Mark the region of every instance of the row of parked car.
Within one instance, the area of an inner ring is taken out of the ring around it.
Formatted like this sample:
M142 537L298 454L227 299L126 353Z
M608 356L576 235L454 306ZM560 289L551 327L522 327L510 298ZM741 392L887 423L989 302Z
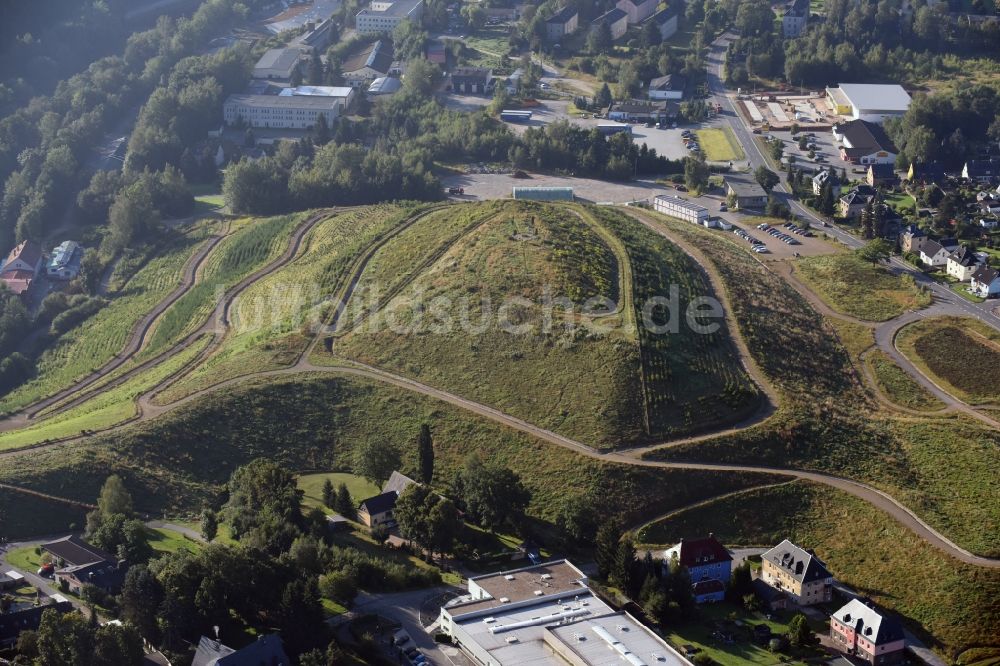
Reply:
M764 243L739 227L734 227L732 232L750 243L752 251L760 254L769 253L769 251Z
M802 244L798 240L777 228L765 223L757 226L759 229L789 245L797 245ZM791 223L786 223L786 227Z
M408 633L405 629L401 629L393 635L393 644L399 649L401 654L405 657L412 666L429 666L429 663L425 655L420 652Z
M696 152L700 150L700 146L695 135L689 130L684 130L682 133L682 139L686 148L692 152Z

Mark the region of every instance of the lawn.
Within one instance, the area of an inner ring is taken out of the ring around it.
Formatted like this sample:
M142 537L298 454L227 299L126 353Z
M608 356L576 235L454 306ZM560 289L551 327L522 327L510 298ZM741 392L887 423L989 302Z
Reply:
M897 334L896 345L919 368L946 391L961 400L970 404L997 404L1000 400L1000 384L997 380L1000 375L1000 334L994 329L971 318L937 317L916 322L905 327Z
M912 196L904 192L889 193L885 198L886 203L898 213L901 215L916 213L916 201Z
M901 368L886 354L879 350L874 350L866 356L865 361L873 374L879 389L891 402L906 408L924 411L931 411L943 409L945 405L926 390Z
M173 530L162 528L147 528L147 541L156 554L175 553L173 552L185 551L193 553L199 552L203 547L201 543L188 538L182 534Z
M24 546L8 551L6 555L7 562L12 566L23 571L34 573L41 567L41 556L36 551L36 546Z
M319 507L329 514L333 511L324 505L322 499L322 491L325 480L330 479L335 489L341 484L345 484L355 504L380 492L380 488L362 477L345 472L305 474L298 477L297 486L303 493L303 505L310 507Z
M662 543L676 543L676 537L712 531L727 544L772 546L785 537L804 547L813 548L839 580L903 616L914 632L928 640L928 633L941 642L940 652L950 656L966 645L1000 646L1000 639L994 630L1000 623L1000 607L994 602L1000 594L1000 571L958 563L914 535L885 514L848 495L829 488L801 482L766 489L753 491L685 512L650 530L646 536Z
M873 328L835 317L825 317L825 323L835 330L840 341L853 359L858 360L861 354L875 344Z
M696 130L695 133L700 147L709 161L730 162L744 159L744 151L730 129L728 127L721 129L713 128Z
M788 623L794 615L791 611L771 613L769 618L760 613L751 613L734 604L724 602L717 604L704 604L696 609L694 618L688 619L682 624L672 625L666 629L665 634L669 641L679 648L690 644L722 666L775 666L779 664L804 664L806 659L813 659L825 655L820 649L794 650L790 647L787 653L773 653L765 646L756 645L751 639L753 625L767 624L774 635L785 634L789 631ZM720 630L733 634L734 641L730 644L712 635ZM814 631L822 629L817 625L813 627Z
M842 313L869 321L885 321L911 310L923 308L931 303L931 293L918 287L910 275L894 275L888 269L865 262L852 252L801 258L795 264L799 278L832 308Z
M68 386L112 359L125 345L134 325L179 284L184 264L204 240L211 227L200 224L189 232L172 236L157 255L144 263L133 276L123 283L120 289L99 312L62 336L45 350L37 360L37 376L17 389L0 398L0 413L14 411Z

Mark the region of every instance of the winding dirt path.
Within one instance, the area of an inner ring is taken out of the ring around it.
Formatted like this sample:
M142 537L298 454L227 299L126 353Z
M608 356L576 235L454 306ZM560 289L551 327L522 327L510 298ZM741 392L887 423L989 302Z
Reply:
M190 403L208 394L236 385L277 378L318 374L353 377L375 381L436 399L554 445L562 447L589 458L617 464L650 468L723 472L752 473L785 477L790 480L803 479L835 488L865 501L890 515L917 535L943 552L965 563L990 568L1000 568L1000 560L976 555L959 546L925 522L912 511L885 492L859 482L827 474L793 469L746 465L670 462L642 459L642 454L656 446L620 451L603 451L505 413L497 409L381 369L354 362L338 366L319 366L310 362L308 353L321 338L317 335L293 366L284 369L252 373L204 388L168 405L154 405L151 398L162 388L158 386L137 399L138 416L131 422L151 420ZM284 255L246 278L228 291L214 318L210 318L198 332L214 332L218 341L228 327L228 312L235 298L252 283L282 267L296 256L304 236L316 223L332 214L327 210L306 220L295 232ZM735 321L727 317L726 322L748 372L768 396L772 413L778 397L752 358ZM678 246L703 267L719 297L729 304L729 295L713 264L694 248L680 242L638 214L637 219ZM0 453L0 458L11 458L45 449L66 446L85 438L77 437L29 448ZM343 293L348 298L360 275L357 266ZM717 432L681 440L686 442L720 436ZM106 431L122 429L127 424L117 424ZM221 335L213 328L221 324L223 331Z

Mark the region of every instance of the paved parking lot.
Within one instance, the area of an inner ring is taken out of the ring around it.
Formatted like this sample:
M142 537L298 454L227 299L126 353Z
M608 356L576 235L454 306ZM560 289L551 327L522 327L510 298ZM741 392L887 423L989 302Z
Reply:
M853 165L841 159L839 149L834 139L831 131L816 131L814 140L817 145L816 155L825 158L825 162L817 162L808 158L808 151L799 151L797 140L793 141L789 133L781 133L773 135L782 140L784 145L785 155L795 155L795 165L806 165L816 171L829 166L834 167L838 172L842 169L846 170L849 179L863 179L863 173L852 173L852 169L864 169L858 165Z
M762 218L751 216L742 216L742 219L732 221L752 237L763 242L768 249L768 253L755 254L763 261L793 258L797 256L812 256L831 253L835 251L835 241L831 242L822 239L822 231L813 229L814 237L809 237L792 233L787 229L778 224L774 226L781 232L785 233L798 241L799 245L790 245L760 229L756 227L763 222ZM739 236L733 235L741 244L745 243L749 249L751 244Z
M512 198L512 187L573 187L575 195L579 200L596 203L622 203L650 198L655 195L668 192L663 186L647 181L635 181L620 183L592 179L533 174L528 179L517 179L509 174L464 174L442 178L444 187L463 187L466 194L450 198L465 201Z

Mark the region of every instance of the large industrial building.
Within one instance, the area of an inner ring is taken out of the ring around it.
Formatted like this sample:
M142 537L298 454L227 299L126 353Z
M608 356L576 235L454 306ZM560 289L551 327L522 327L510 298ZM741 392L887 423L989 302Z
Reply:
M840 151L842 159L854 164L879 164L894 165L899 151L880 125L873 122L862 120L854 120L836 125L832 129L834 139L842 144Z
M361 34L391 33L404 20L410 20L419 24L423 9L423 0L372 0L369 8L360 10L356 16L356 31Z
M829 102L837 114L851 117L856 120L863 120L880 124L886 117L895 117L904 115L911 102L911 97L900 85L865 84L841 84L837 87L826 88L826 94Z
M467 595L451 602L441 609L440 628L477 663L483 666L521 666L529 663L533 666L619 666L624 663L634 666L690 666L688 662L664 641L627 613L615 611L588 589L586 576L567 560L548 563L469 579Z
M346 107L350 97L323 95L304 95L298 94L276 95L233 94L229 96L224 105L224 120L229 126L241 121L249 126L259 128L308 129L317 123L320 116L325 116L328 125L332 125Z

